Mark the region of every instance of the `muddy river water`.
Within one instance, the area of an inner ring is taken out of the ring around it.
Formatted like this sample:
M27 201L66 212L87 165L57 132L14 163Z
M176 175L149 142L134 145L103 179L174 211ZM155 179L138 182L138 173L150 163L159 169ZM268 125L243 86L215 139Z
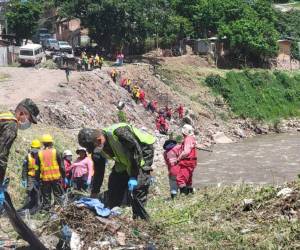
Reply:
M213 153L209 153L202 151L198 151L198 165L194 174L194 186L205 186L209 185L247 183L254 184L279 184L296 179L300 171L300 133L285 134L262 136L251 138L238 143L228 144L219 144L215 145Z

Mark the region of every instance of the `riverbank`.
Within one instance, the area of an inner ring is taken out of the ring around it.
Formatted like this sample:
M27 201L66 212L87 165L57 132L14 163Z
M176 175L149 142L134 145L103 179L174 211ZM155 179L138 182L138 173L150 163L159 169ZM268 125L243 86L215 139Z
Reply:
M159 232L155 239L160 249L169 249L173 248L184 249L271 249L294 249L300 247L299 198L300 198L299 191L300 185L298 180L286 186L270 186L256 187L249 185L238 185L222 187L218 187L202 189L193 196L185 197L181 197L173 201L167 201L160 196L156 196L151 199L148 205L148 209L152 217L152 222L154 230ZM289 187L294 191L288 196L277 196L278 192L285 187Z

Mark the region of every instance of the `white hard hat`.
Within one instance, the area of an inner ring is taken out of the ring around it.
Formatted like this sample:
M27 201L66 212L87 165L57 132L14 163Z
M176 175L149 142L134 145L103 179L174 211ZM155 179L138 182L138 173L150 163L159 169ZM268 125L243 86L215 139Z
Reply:
M69 150L65 150L63 153L63 154L64 157L68 156L72 156L73 155L71 151Z
M86 148L82 147L80 147L76 150L76 154L80 154L78 153L82 151L85 152L87 155L87 151Z
M194 135L194 129L191 125L187 124L185 124L182 129L182 134L187 136L191 136Z
M120 101L117 106L118 109L121 110L125 107L125 103L121 101Z

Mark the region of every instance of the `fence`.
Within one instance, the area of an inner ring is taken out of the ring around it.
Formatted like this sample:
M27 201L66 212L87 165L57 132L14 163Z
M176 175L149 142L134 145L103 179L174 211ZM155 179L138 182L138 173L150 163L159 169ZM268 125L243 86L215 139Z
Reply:
M0 47L0 66L6 66L11 64L17 61L18 56L19 52L19 47L15 46L2 46L4 47Z

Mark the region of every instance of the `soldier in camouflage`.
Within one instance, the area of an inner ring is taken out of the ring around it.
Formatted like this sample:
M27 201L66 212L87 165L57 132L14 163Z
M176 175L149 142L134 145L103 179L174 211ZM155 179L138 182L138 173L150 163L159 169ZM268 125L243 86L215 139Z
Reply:
M5 188L3 185L3 183L5 176L7 165L10 149L13 143L17 136L18 129L22 129L22 130L26 129L30 127L32 123L37 124L37 117L39 114L39 110L36 104L30 99L26 98L18 104L14 112L0 112L0 207L2 207L4 200L4 194Z
M151 171L153 170L151 166L153 162L155 137L126 123L120 123L111 126L102 130L84 128L79 132L78 137L79 144L87 149L92 154L92 158L94 162L95 171L94 180L92 187L92 198L99 192L103 181L105 165L105 158L114 160L115 164L109 177L108 184L108 192L107 203L110 208L122 205L123 198L128 193L133 193L139 199L142 204L146 204L148 191L151 181ZM133 206L133 215L135 219L139 215Z

